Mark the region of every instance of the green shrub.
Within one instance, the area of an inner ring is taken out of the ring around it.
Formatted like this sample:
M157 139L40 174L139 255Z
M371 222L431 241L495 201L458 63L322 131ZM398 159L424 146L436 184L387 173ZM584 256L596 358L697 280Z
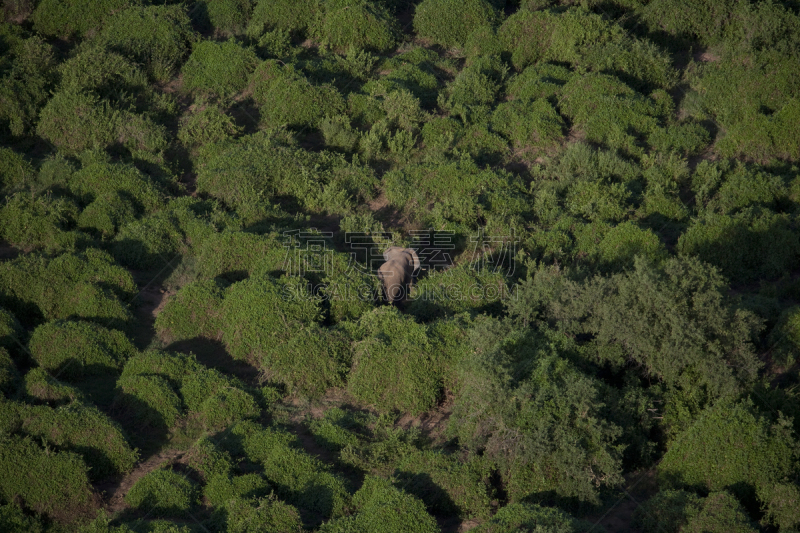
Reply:
M131 7L119 12L108 18L102 30L94 41L98 45L117 51L144 65L149 75L155 80L162 82L168 81L178 69L180 64L189 51L189 45L194 39L194 34L188 17L183 6L163 6Z
M645 533L654 533L662 531L666 533L679 533L686 524L688 514L699 509L702 504L702 498L693 493L681 490L662 490L638 507L634 514L634 524Z
M324 45L339 51L345 51L351 48L386 52L395 47L401 32L397 23L389 10L382 3L363 0L326 0L321 3L322 9L315 21L311 26L310 34Z
M329 318L336 323L348 320L356 320L364 314L374 308L377 296L380 292L380 283L376 276L357 267L352 255L332 253L322 281L321 293L329 307L328 312ZM363 236L365 228L362 226L352 231ZM360 243L354 245L356 249L360 247ZM360 237L352 237L353 242ZM342 227L343 232L348 232Z
M84 397L82 393L75 387L59 381L51 376L48 372L40 368L33 368L26 373L24 378L25 394L28 401L41 402L45 402L52 405L57 405L66 404L83 401Z
M350 350L345 338L339 333L321 328L316 324L321 318L318 298L310 295L302 278L286 277L277 280L259 276L234 284L229 290L223 303L223 341L234 358L253 361L272 379L285 385L290 392L319 397L329 387L342 386L350 358Z
M225 427L236 421L257 417L261 410L253 396L244 390L242 384L213 369L204 369L186 376L181 382L180 393L188 410L197 414L207 428L220 428Z
M198 279L213 278L219 277L231 281L237 281L256 272L278 276L286 267L287 252L283 238L274 233L263 235L239 231L224 231L212 235L197 246L194 255L194 267Z
M12 312L6 309L0 307L0 348L6 349L12 354L16 354L22 352L27 341L27 334Z
M431 450L407 455L399 461L393 476L394 484L399 488L421 499L432 512L445 515L455 514L463 518L488 518L490 514L490 493L486 484L489 471L481 471L479 462L463 464L453 456L445 455Z
M780 207L787 199L789 193L782 177L765 171L756 167L750 168L740 164L722 175L722 183L704 183L703 173L696 172L693 180L696 187L706 187L719 185L716 193L706 202L705 211L726 214L732 214L751 206L761 206L780 211Z
M125 501L132 507L151 514L153 516L183 516L197 503L198 495L196 485L184 476L168 469L158 469L143 476L133 485L125 496Z
M67 381L78 380L89 376L107 374L119 374L126 360L136 354L137 350L122 332L106 328L89 322L56 320L44 324L36 328L31 337L29 347L32 356L40 366L52 374Z
M436 533L440 530L435 520L426 511L422 501L392 486L390 482L384 479L367 475L362 486L352 498L357 511L356 515L329 522L319 530L325 533L339 533L352 532L356 533L381 532Z
M314 0L302 0L298 1L288 0L258 0L247 28L247 35L252 38L261 37L265 32L276 29L301 34L311 25L318 8L318 2Z
M173 388L165 378L157 375L139 375L123 376L117 383L117 395L114 401L114 408L136 422L138 428L151 428L157 431L164 431L175 426L183 411L183 404Z
M695 220L679 239L677 249L681 255L694 255L716 266L730 279L735 282L745 282L760 278L774 278L783 274L796 259L800 251L800 243L791 218L786 214L780 214L757 208L749 208L732 216L709 214Z
M658 151L671 151L679 153L683 155L694 155L699 153L710 144L710 135L707 129L698 123L692 122L685 122L661 128L655 128L648 137L649 144Z
M503 44L495 29L490 26L483 26L475 29L467 36L463 50L469 61L477 57L491 55L500 55L504 50Z
M507 95L515 100L531 100L544 99L551 100L560 93L561 89L574 75L572 71L562 66L546 63L528 66L519 74L508 81Z
M667 250L657 235L651 229L643 229L634 223L629 221L613 227L603 236L598 245L598 260L605 269L618 270L633 267L635 256L642 256L655 263L667 258Z
M446 89L444 94L447 95L446 106L454 112L459 112L466 107L493 104L499 93L506 74L507 67L501 62L497 56L487 56L475 60L460 71Z
M590 523L575 519L557 508L543 507L535 504L517 503L511 503L501 508L489 521L473 529L476 533L512 533L518 531L534 531L544 533L587 533L591 531L603 531L602 526L598 527Z
M510 501L515 502L532 498L563 498L577 502L598 503L600 486L612 487L621 481L622 430L607 415L609 407L599 399L608 397L604 384L580 371L561 354L570 348L565 338L512 327L509 323L487 318L477 322L467 340L474 350L455 365L458 385L453 411L448 424L448 435L458 437L460 444L472 454L478 454L497 465Z
M517 150L531 149L538 151L553 147L562 138L565 125L563 120L553 107L547 100L541 99L530 102L517 100L500 103L492 116L492 127L511 141Z
M138 453L130 447L124 434L118 425L96 408L78 404L73 404L53 409L47 406L27 406L19 411L22 422L21 429L23 433L55 447L79 454L90 469L89 474L93 481L130 472L138 459Z
M479 269L477 265L466 262L443 271L435 272L419 280L414 286L409 296L411 303L408 308L409 312L423 321L444 316L449 316L467 311L475 313L500 313L502 309L502 301L510 296L504 273L488 268Z
M383 187L388 201L393 205L404 210L407 214L424 222L440 222L435 227L441 227L444 221L451 221L471 227L482 217L489 218L498 211L511 218L527 209L520 183L512 174L501 171L483 170L471 160L463 160L444 163L422 163L387 172L383 177ZM433 203L433 209L428 208Z
M492 5L487 0L469 0L465 2L456 2L452 0L425 0L416 7L414 18L414 29L419 36L430 40L447 48L464 46L467 38L475 29L493 25L499 17Z
M22 34L15 31L7 31L12 28L21 29L18 25L6 24L0 31L3 35L4 72L0 82L0 123L5 129L2 136L7 139L9 132L12 138L30 134L34 129L41 109L50 97L50 90L56 78L55 71L56 60L53 47L38 36L22 39Z
M796 483L785 483L765 484L759 487L757 491L764 517L763 522L779 527L781 531L790 531L800 525L800 489Z
M793 159L800 157L800 146L797 142L797 118L800 114L799 97L794 60L775 51L770 51L751 56L745 60L734 58L705 64L691 72L690 81L692 88L698 93L697 102L699 109L693 111L700 119L712 116L721 128L715 147L723 156L739 156L760 160L769 160L774 158Z
M79 214L76 225L83 230L93 230L100 233L104 237L110 237L116 234L119 228L135 221L137 209L134 203L123 193L115 191L97 197Z
M24 512L17 504L10 503L5 505L0 506L0 528L9 533L43 533L44 528L40 521L37 517L28 516Z
M196 147L211 143L223 141L241 134L242 128L236 125L232 117L226 114L223 108L219 104L209 102L202 98L198 98L190 109L191 114L182 118L182 122L178 134L178 139L187 146Z
M771 346L771 359L785 368L790 368L800 357L800 306L792 306L785 310L780 317L778 322L769 334L768 341Z
M168 344L173 342L201 337L217 339L221 336L222 324L220 315L223 296L223 289L213 280L204 280L191 283L185 286L173 297L167 300L166 304L156 318L155 328L162 341Z
M199 0L197 9L204 11L203 16L216 34L229 35L240 35L244 33L255 2L254 0Z
M603 74L587 74L583 76L575 76L563 86L559 102L561 112L573 122L573 126L581 129L585 132L587 140L598 142L634 155L639 155L643 153L637 142L643 136L647 134L657 126L660 111L653 100L642 96L617 78Z
M692 493L679 490L663 490L637 508L634 515L634 523L645 533L713 532L755 532L746 513L739 502L726 492L713 492L706 498L701 498Z
M229 98L246 87L248 78L259 62L253 50L243 46L234 40L229 40L219 43L212 41L201 41L194 44L191 54L182 69L185 90L203 94L215 95L221 98Z
M265 127L272 128L286 125L292 127L317 127L325 117L340 114L344 109L344 101L336 89L330 85L314 86L300 73L291 66L286 66L275 60L268 60L258 65L251 76L248 83L252 91L253 100L260 106L261 121ZM273 104L277 101L281 101L283 105L277 106Z
M207 482L213 477L218 476L225 478L229 478L234 468L234 463L229 453L216 444L213 438L205 435L197 440L187 452L187 463L198 472L204 481Z
M555 18L551 13L543 11L534 12L524 9L520 9L505 20L498 30L498 35L505 49L511 53L511 61L514 67L519 71L537 63L546 57L555 24Z
M279 500L266 498L252 501L243 501L239 499L233 499L225 506L227 531L234 531L238 533L257 533L261 531L272 531L284 533L298 533L303 531L302 522L297 509Z
M792 434L790 423L782 417L774 424L754 408L751 402L719 401L702 413L695 424L679 435L668 449L659 467L659 478L675 488L686 487L712 491L728 490L743 499L752 501L759 487L770 486L797 471L798 457Z
M73 154L91 148L105 148L115 140L116 127L120 119L118 111L113 110L109 104L93 94L85 92L67 89L59 92L51 98L40 114L37 132L40 136L49 141L60 150L68 154Z
M58 66L61 77L60 89L93 94L114 105L118 109L132 106L141 111L152 105L155 95L148 83L147 75L135 63L119 54L100 46L86 47Z
M8 351L4 348L0 346L0 393L4 394L7 397L11 397L18 387L20 383L20 375L15 364Z
M360 401L373 405L382 411L396 410L417 414L433 408L442 393L441 363L433 352L425 326L418 324L410 317L404 317L393 307L383 307L365 314L359 321L360 336L354 346L353 363L348 380L348 390Z
M9 191L22 188L32 181L36 175L33 167L22 155L18 154L9 148L0 147L0 190L5 190Z
M334 451L339 451L347 446L358 446L359 442L358 435L345 427L343 423L347 418L348 413L339 408L332 408L325 412L322 419L315 419L310 422L309 428L313 435L316 442L321 446L326 449Z
M44 0L39 2L31 17L36 31L49 36L60 37L81 36L92 30L98 28L113 13L125 7L141 3L136 0L88 0L84 1L64 0Z
M350 497L343 479L329 472L324 464L317 459L293 446L294 437L290 434L265 428L251 422L244 422L236 425L231 429L231 441L235 444L230 453L237 455L245 454L250 461L260 464L263 468L263 475L275 489L278 496L297 507L306 525L317 525L320 520L341 516L350 502Z
M92 490L87 474L87 466L78 455L70 452L59 452L43 449L29 438L12 435L0 435L0 495L6 501L23 500L27 508L58 521L72 522L88 515L91 508Z
M169 211L160 211L131 222L120 229L112 242L111 249L114 256L121 264L131 267L145 270L150 269L160 270L172 266L176 266L178 262L178 255L186 251L183 234L175 217Z
M86 240L86 236L70 229L74 227L79 211L76 203L67 198L55 198L50 195L35 195L28 193L18 193L6 198L5 204L0 209L0 237L17 246L28 248L41 248L48 252L71 251Z
M115 264L109 255L97 249L88 248L80 254L64 254L52 259L36 254L28 254L0 264L0 303L11 310L27 325L34 325L45 320L76 317L99 322L107 327L123 330L132 319L130 312L121 300L128 301L135 295L135 285L130 273Z
M498 31L507 51L511 52L511 61L517 71L543 60L567 63L597 71L613 72L623 76L636 86L670 88L677 82L678 76L668 55L650 42L630 37L621 26L608 22L602 15L589 12L581 7L560 12L519 10L507 19Z
M695 395L698 403L679 416L668 405L664 416L666 426L686 424L686 416L690 421L699 409L720 397L735 395L755 379L760 363L755 356L751 342L761 326L760 321L748 312L736 308L726 295L727 285L716 269L695 259L671 258L657 267L642 259L635 260L633 270L606 278L597 277L583 284L570 285L551 305L564 330L592 334L601 359L620 350L622 359L613 364L621 364L626 360L636 361L647 375ZM525 289L517 295L525 301ZM536 285L529 282L531 290Z
M218 475L213 475L208 481L202 490L205 497L213 507L224 507L233 500L249 500L268 496L272 490L269 484L261 475L253 473L238 476Z

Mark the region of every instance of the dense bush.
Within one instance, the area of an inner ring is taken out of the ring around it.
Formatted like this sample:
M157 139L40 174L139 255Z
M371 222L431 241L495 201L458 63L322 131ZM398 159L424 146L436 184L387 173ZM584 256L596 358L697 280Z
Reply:
M501 171L483 170L474 162L467 160L452 162L411 165L387 173L383 178L383 185L388 201L399 208L403 208L406 213L425 222L432 222L437 227L442 227L447 220L473 227L478 219L501 216L512 218L525 210L524 194L520 182L513 176ZM502 209L492 209L501 205Z
M684 255L694 255L716 266L729 278L735 282L745 282L761 277L769 279L779 276L795 261L800 251L800 241L794 227L793 219L786 214L780 214L755 207L733 215L719 215L710 213L703 217L698 217L679 239L678 246L679 252Z
M711 492L706 499L699 497L693 493L679 490L663 490L636 509L634 520L644 533L662 532L666 533L693 532L735 532L748 533L757 531L739 502L727 492Z
M84 400L84 395L75 387L52 377L48 372L40 368L33 368L26 373L24 378L25 396L27 401L36 403L43 402L53 405L61 405Z
M87 322L56 320L39 326L32 334L29 344L29 348L33 357L40 366L59 378L69 381L94 375L120 372L126 360L136 354L137 350L122 332L105 328L99 325Z
M514 100L502 103L498 106L492 117L492 126L494 130L500 132L512 142L517 150L532 150L536 152L553 147L558 140L562 138L564 126L564 121L549 102L543 99L531 101Z
M41 112L37 133L61 150L70 153L80 152L88 148L105 148L115 140L115 128L120 115L106 102L101 100L95 95L80 91L66 90L58 93L50 100Z
M586 502L599 502L598 487L619 484L621 467L620 428L603 415L610 407L599 399L606 397L605 388L597 379L584 374L558 353L569 348L553 342L556 338L513 328L508 324L492 319L485 319L478 322L468 338L475 352L468 354L457 366L459 384L452 415L448 424L448 433L459 438L459 443L473 454L481 454L498 466L511 502L538 497L564 497Z
M480 265L466 262L439 272L434 272L415 283L409 296L411 303L407 310L419 319L426 320L468 311L475 313L500 313L502 309L502 301L510 296L504 272L488 268L479 269Z
M94 407L89 407L76 403L54 409L46 406L19 406L19 415L21 422L20 432L62 450L71 451L81 456L88 467L90 477L93 481L129 472L138 460L138 453L130 447L126 437L118 425Z
M121 53L144 65L149 75L158 82L166 82L173 76L189 51L189 44L195 39L190 21L182 6L163 6L132 7L122 11L109 18L95 41L100 46L104 46Z
M255 2L254 0L200 0L195 9L200 12L196 17L211 27L216 34L227 35L239 35L244 33Z
M310 294L302 278L284 277L277 280L264 276L257 276L231 286L224 300L222 310L224 326L222 340L233 357L254 362L274 381L285 384L290 392L319 397L328 387L342 385L350 359L350 348L344 337L339 333L319 328L316 323L321 319L319 299Z
M121 228L114 239L111 248L114 257L123 265L144 270L153 269L160 270L176 266L179 261L178 255L187 251L184 242L184 237L177 219L168 211L160 211L131 222Z
M576 285L561 294L556 312L567 331L592 333L601 359L615 353L608 361L620 365L629 360L641 365L645 373L662 380L669 385L691 391L703 398L700 403L735 394L755 379L760 363L755 356L751 340L760 327L757 317L734 307L724 292L725 282L716 269L693 259L668 259L659 270L644 260L636 259L634 270L607 278L598 277L582 286ZM535 291L536 280L528 282L529 290ZM599 347L618 346L622 351L608 350ZM524 288L519 301L525 301ZM685 423L676 418L671 423Z
M455 514L463 518L487 518L489 514L491 492L487 486L488 469L482 467L479 461L463 464L454 457L431 451L408 454L399 461L393 475L394 483L397 487L421 499L432 512L441 515Z
M185 90L201 94L207 94L217 96L221 98L229 98L246 87L249 76L258 63L258 59L252 49L245 47L233 40L223 42L201 41L194 44L191 54L182 69Z
M275 489L276 494L299 509L304 522L308 525L316 525L321 520L342 516L346 507L350 502L350 497L343 479L329 472L327 467L317 459L296 448L292 435L280 431L264 428L252 422L244 422L236 425L231 429L231 453L235 455L245 454L251 462L259 464L263 467L263 475Z
M26 507L36 512L64 522L72 522L88 515L91 505L92 491L87 474L87 466L78 455L70 452L58 452L44 449L28 437L2 434L0 438L0 495L6 501L23 500Z
M304 33L313 21L318 8L318 2L314 0L259 0L254 8L246 33L252 38L261 37L265 32L276 29L296 33Z
M414 17L414 28L418 35L446 47L462 47L470 33L475 29L494 24L497 18L497 14L491 4L485 0L469 0L465 2L456 2L452 0L425 0L417 6Z
M10 353L15 354L24 351L24 346L27 340L27 333L14 315L7 309L0 308L0 347L7 349Z
M132 320L131 314L124 302L128 302L134 295L135 285L131 276L127 271L115 264L109 255L97 249L88 248L81 254L64 254L52 259L32 253L0 264L0 303L14 312L24 325L32 325L46 320L76 317L99 322L106 327L122 329Z
M159 469L145 475L138 480L125 496L125 501L132 507L141 510L154 516L180 516L188 513L189 509L195 505L198 497L196 485L184 476L171 470Z
M331 86L314 86L299 72L292 67L282 65L277 60L268 60L258 65L248 82L254 100L260 107L261 121L265 127L272 128L286 125L292 127L317 127L323 118L341 113L344 109L344 102L340 94ZM282 101L282 106L273 105L277 101Z
M339 51L346 51L351 47L358 49L371 50L379 52L385 52L395 47L400 31L397 23L391 13L382 2L372 2L364 0L326 0L320 4L322 8L311 28L310 34L323 44Z
M360 401L373 405L384 412L394 409L415 414L423 412L434 406L441 395L442 363L432 349L426 327L417 323L410 317L405 317L393 307L375 309L361 317L358 323L359 336L353 352L353 365L348 378L348 389Z
M543 507L535 504L511 503L501 508L490 520L474 529L475 533L509 533L526 530L547 533L582 533L596 530L603 531L595 525L575 519L557 508Z
M343 533L347 532L364 533L375 531L419 533L436 533L440 530L435 520L425 510L425 505L418 499L394 487L386 480L372 476L368 476L359 490L352 498L357 511L353 516L332 521L324 525L319 531L327 533Z
M178 139L187 146L196 147L211 143L219 142L237 136L242 130L227 113L218 104L199 98L190 109L191 114L183 116L181 127L178 133Z
M172 342L202 337L217 339L221 336L222 326L220 313L223 296L223 289L213 280L203 280L186 285L173 297L167 301L164 307L156 318L155 327L162 341L168 344Z
M21 155L8 148L2 147L0 150L0 190L5 190L9 191L22 188L30 182L35 175L34 169L30 162Z
M763 414L758 412L750 402L720 401L702 413L695 424L678 436L668 450L659 466L659 476L667 484L677 488L686 487L712 491L727 490L752 502L759 487L767 487L797 472L798 454L790 423L781 416L776 424Z
M40 248L48 252L73 251L81 243L86 241L86 237L70 228L74 228L79 210L75 202L67 198L55 198L49 195L33 195L29 193L18 193L6 199L6 203L0 209L0 237L17 246L31 249Z
M0 393L4 394L7 397L11 397L16 391L20 383L20 375L12 358L6 348L0 347Z
M44 0L38 4L31 17L35 30L46 35L62 37L81 36L92 30L97 28L113 13L125 7L141 3L136 0L89 0L77 2L73 0Z
M115 410L132 420L136 421L137 427L144 429L152 429L156 431L165 431L175 426L179 418L183 413L183 406L180 398L167 380L157 375L134 375L129 377L123 376L117 383L117 394L113 406Z

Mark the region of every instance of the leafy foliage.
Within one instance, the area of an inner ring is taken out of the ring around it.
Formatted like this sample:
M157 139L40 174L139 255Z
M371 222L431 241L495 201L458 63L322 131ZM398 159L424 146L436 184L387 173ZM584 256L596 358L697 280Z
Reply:
M173 471L166 469L159 469L145 475L136 482L125 497L126 502L133 507L151 512L155 516L173 516L185 514L195 503L197 499L197 490L193 483L185 477Z

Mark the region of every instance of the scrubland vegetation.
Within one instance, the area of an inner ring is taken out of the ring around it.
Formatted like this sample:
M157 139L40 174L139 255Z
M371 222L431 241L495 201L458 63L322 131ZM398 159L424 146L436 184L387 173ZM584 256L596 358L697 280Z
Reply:
M11 532L482 532L800 532L800 5L797 1L546 0L5 0L0 17L0 530ZM388 306L375 273L384 248L416 246L424 265L407 302Z

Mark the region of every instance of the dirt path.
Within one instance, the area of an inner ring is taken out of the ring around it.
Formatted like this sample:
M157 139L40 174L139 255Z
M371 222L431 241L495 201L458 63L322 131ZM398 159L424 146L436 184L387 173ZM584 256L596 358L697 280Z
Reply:
M106 484L100 484L95 487L103 498L104 508L109 515L119 512L128 508L128 504L123 500L131 488L138 480L147 474L161 467L176 463L185 453L185 451L177 450L168 450L153 456L136 466L133 471L126 475L119 481Z

